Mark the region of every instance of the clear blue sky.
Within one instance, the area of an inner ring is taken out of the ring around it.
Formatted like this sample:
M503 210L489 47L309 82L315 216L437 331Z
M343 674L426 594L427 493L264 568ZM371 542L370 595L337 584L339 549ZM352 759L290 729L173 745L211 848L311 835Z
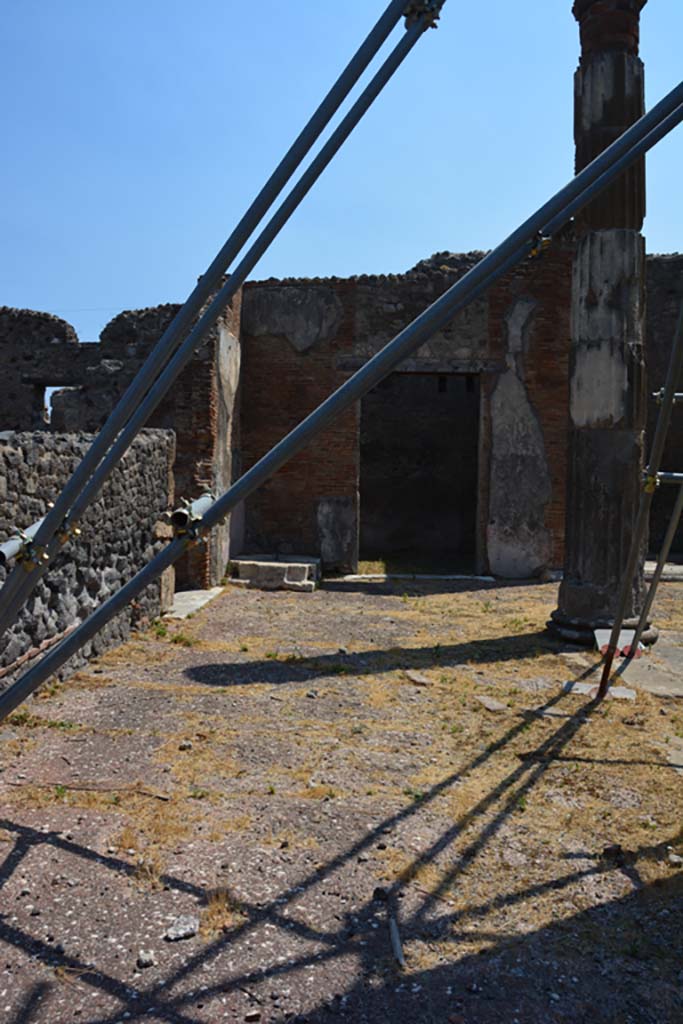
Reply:
M387 0L66 0L2 0L0 86L4 95L0 275L0 304L54 311L75 325L83 341L96 339L103 325L120 310L184 299L285 149L384 7ZM567 0L491 0L477 4L448 0L438 31L427 34L255 272L255 277L402 271L438 249L462 251L493 246L573 174L572 82L578 54L578 31ZM649 158L648 250L667 252L683 248L683 216L679 191L683 127ZM646 62L649 105L679 81L683 14L682 0L649 0L642 19L642 56Z

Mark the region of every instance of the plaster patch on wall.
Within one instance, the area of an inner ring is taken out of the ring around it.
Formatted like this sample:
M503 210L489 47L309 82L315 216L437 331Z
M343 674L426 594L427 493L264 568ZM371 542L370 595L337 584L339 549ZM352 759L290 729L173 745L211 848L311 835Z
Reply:
M642 65L639 60L631 58L624 54L622 60L616 63L613 52L591 54L591 58L582 69L581 77L576 83L581 85L577 95L576 107L580 130L583 134L589 134L597 124L610 123L610 110L616 99L620 105L626 102L637 100L642 89Z
M573 334L580 344L641 337L643 309L644 246L641 236L630 230L615 229L591 232L578 243L574 264L573 279L573 294L576 298L573 307Z
M575 368L571 379L570 400L570 412L573 426L581 427L616 425L625 415L625 403L628 392L628 375L627 368L622 358L613 352L610 345L579 348L575 354Z
M217 412L217 439L221 439L215 446L213 472L214 491L217 495L226 492L232 481L236 406L241 364L241 347L239 339L223 324L219 330L216 366ZM231 554L230 545L233 537L240 537L239 526L243 511L241 507L235 510L212 531L212 542L210 550L212 580L219 579L223 576Z
M508 332L508 348L507 363L510 368L514 368L514 357L523 354L526 348L528 339L528 330L532 316L537 305L536 301L530 298L522 298L517 301L505 317L505 321Z
M506 316L509 335L508 369L501 375L491 400L492 439L490 503L487 543L490 570L493 574L508 578L524 578L536 575L549 564L552 548L552 537L544 522L546 505L551 499L551 484L542 432L522 381L521 354L524 350L535 306L530 299L519 299ZM519 364L515 365L515 352L520 354Z
M611 54L594 54L584 70L581 80L582 88L577 105L577 113L580 120L580 128L583 133L589 133L596 122L600 123L604 120L605 109L612 101L615 95L614 62Z
M573 424L578 427L614 426L627 415L626 402L629 390L628 360L633 361L634 353L628 355L623 346L637 344L642 336L644 252L642 238L632 230L611 229L589 233L579 242L574 263L573 304L574 365L571 376L570 413Z
M297 352L304 352L317 343L325 342L335 336L340 327L343 310L341 301L331 287L267 287L256 289L248 289L244 292L242 310L242 323L245 333L258 337L270 335L284 336Z

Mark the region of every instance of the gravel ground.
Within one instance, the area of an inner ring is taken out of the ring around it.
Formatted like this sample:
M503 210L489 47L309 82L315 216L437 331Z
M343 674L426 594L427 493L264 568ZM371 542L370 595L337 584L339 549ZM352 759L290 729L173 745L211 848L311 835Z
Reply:
M596 656L558 644L543 629L556 597L556 585L501 586L439 583L337 584L311 595L229 589L190 621L159 625L25 704L0 730L0 1020L5 1024L105 1024L134 1021L207 1024L220 1021L458 1024L679 1024L683 1019L683 742L683 704L640 691L635 702L608 701L599 708L563 692L563 682L596 676ZM682 582L663 585L657 624L683 641Z

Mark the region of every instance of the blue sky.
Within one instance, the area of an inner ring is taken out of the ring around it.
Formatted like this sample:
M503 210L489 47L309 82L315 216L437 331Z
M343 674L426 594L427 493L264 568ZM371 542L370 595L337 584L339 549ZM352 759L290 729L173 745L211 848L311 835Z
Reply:
M91 341L118 310L184 299L273 167L384 7L388 0L260 0L251 4L236 0L24 0L20 3L0 2L5 157L0 170L0 304L54 311L75 325L82 340ZM437 32L428 32L256 270L255 277L402 271L438 249L462 251L493 246L573 174L572 93L579 35L567 0L491 0L477 5L448 0ZM683 142L682 127L648 158L648 250L663 252L683 249L683 215L678 193ZM650 0L642 17L642 56L646 63L648 104L679 82L683 13L681 0Z

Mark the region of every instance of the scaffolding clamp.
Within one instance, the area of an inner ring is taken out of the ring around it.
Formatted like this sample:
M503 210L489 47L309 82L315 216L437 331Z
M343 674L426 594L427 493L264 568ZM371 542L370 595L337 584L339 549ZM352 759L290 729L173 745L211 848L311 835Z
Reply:
M647 470L643 477L643 489L645 494L654 494L658 487L660 482L659 475L657 474L650 474Z
M36 546L29 540L24 545L16 557L17 561L27 573L31 573L42 565L49 563L50 557L45 547L41 547Z
M181 505L171 514L170 521L176 537L186 537L192 541L198 541L202 535L201 522L205 514L215 501L214 495L207 491L199 498L193 501L189 499L184 499Z
M536 259L543 255L550 247L552 243L552 237L543 235L540 231L535 237L532 248L529 254L529 258Z
M49 561L49 557L45 548L35 546L34 541L36 535L42 524L43 518L24 530L16 529L6 542L0 544L0 565L5 566L13 561L20 562L28 573L34 570L40 563Z
M71 539L76 539L80 537L82 532L80 528L75 523L71 525L67 519L58 532L57 537L59 544L62 546L66 545Z
M407 29L424 17L425 20L425 28L438 28L437 23L440 17L441 10L446 0L412 0L407 4L404 14Z
M662 405L666 394L666 389L663 387L652 393L652 397L657 405ZM672 397L672 401L674 405L683 403L683 393L677 391Z

